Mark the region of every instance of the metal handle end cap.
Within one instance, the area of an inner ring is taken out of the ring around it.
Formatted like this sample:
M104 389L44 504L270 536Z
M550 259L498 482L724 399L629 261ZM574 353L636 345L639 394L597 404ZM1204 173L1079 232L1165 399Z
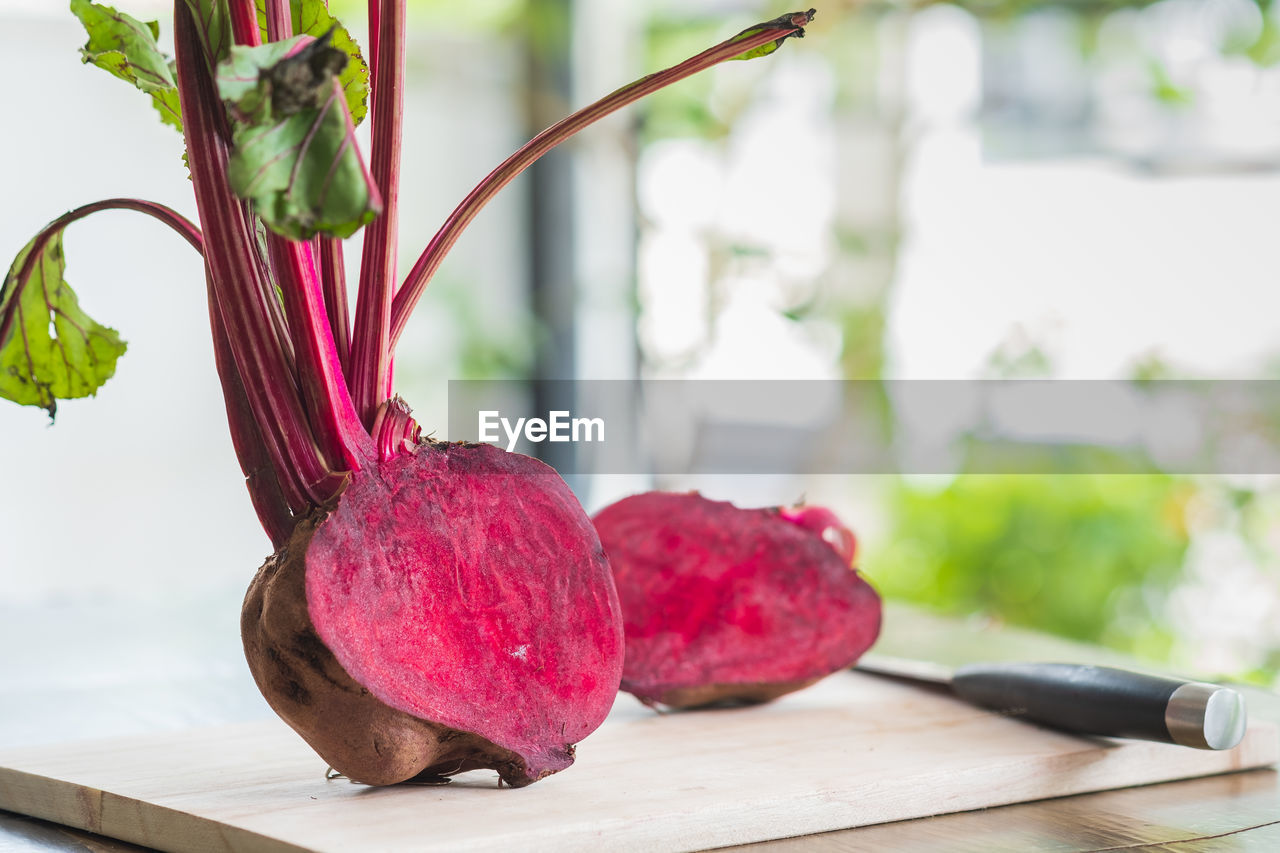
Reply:
M1204 749L1220 750L1234 748L1242 739L1248 724L1244 698L1237 691L1216 685L1201 683L1188 683L1178 687L1171 696L1166 707L1165 721L1172 740L1177 744Z

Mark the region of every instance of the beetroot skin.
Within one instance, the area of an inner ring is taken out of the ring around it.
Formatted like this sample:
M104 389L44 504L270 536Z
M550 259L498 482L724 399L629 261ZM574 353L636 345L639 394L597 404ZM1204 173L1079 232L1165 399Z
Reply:
M248 590L242 617L242 634L251 671L269 703L336 770L367 784L391 784L422 774L445 774L493 767L510 786L523 786L572 764L575 744L599 726L611 707L621 675L623 644L619 606L602 549L589 519L559 475L537 460L484 445L425 444L416 452L355 473L334 507L300 524L289 542L266 562Z
M852 564L854 536L825 508L742 509L697 495L653 492L626 498L600 511L593 520L609 558L622 605L626 648L622 688L649 704L683 707L766 701L803 687L854 663L875 641L881 624L881 600Z

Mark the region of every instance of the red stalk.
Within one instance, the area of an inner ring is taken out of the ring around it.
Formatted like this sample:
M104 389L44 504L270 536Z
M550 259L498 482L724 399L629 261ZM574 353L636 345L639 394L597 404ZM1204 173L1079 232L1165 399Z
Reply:
M324 308L329 320L330 330L343 377L347 376L350 352L350 324L347 298L345 264L341 239L322 236L316 237L312 247L313 254L319 257L321 284L324 296ZM289 38L292 34L292 23L288 0L268 0L267 9L268 36L273 40Z
M398 196L402 131L405 4L402 0L384 0L385 8L379 10L378 19L376 61L372 84L372 175L383 201L383 213L365 228L358 294L349 363L350 387L356 410L365 426L372 428L379 407L391 394L391 314L396 275L396 255L398 243Z
M294 353L283 311L271 287L272 273L256 248L256 241L251 254L258 271L256 279L262 289L262 302L267 308L275 335L284 351L286 363L292 371L294 362ZM232 28L232 37L235 43L252 47L261 45L261 34L254 0L230 0L228 5ZM220 106L213 111L212 118L222 139L229 140L231 135L225 112ZM249 220L250 232L254 230L246 205L241 203L244 214ZM216 67L210 62L209 76L212 81L216 73ZM195 30L203 36L204 28L197 26Z
M316 242L320 261L325 310L328 317L337 355L344 376L348 375L350 352L350 322L342 241L334 238L319 237Z
M256 513L274 548L279 549L289 538L295 526L295 519L290 510L290 500L285 496L280 480L255 419L242 379L234 362L229 335L213 296L214 285L205 267L209 290L209 306L216 367L222 388L232 441Z
M272 42L290 38L293 34L289 0L266 0L265 4L267 39Z
M30 281L34 266L42 255L50 239L76 221L94 213L110 209L131 210L147 214L167 225L188 241L200 254L204 254L203 238L199 228L185 217L164 205L143 200L126 198L112 198L81 206L59 217L48 224L35 238L31 250L17 274L17 282ZM9 313L0 324L0 344L9 337L17 313ZM18 298L21 294L14 292L13 299Z
M750 35L739 34L672 67L647 76L623 87L544 130L519 149L481 181L452 213L430 242L409 273L393 300L390 345L394 348L427 284L461 234L484 206L511 181L551 149L593 123L621 108L680 80L725 61L731 60L750 50L803 32L803 26L812 20L813 9L806 13L796 13L747 31Z
M349 311L347 301L345 265L341 240L321 235L313 239L310 250L312 256L319 258L319 277L323 294L321 316L327 316L339 369L339 379L345 378L349 360L350 338ZM288 39L293 35L291 10L289 0L267 0L265 7L268 40L273 41ZM344 405L350 406L349 392Z
M372 441L356 414L346 384L325 310L324 297L309 243L294 242L272 234L267 240L273 267L280 283L286 315L297 351L297 371L308 406L317 439L328 455L336 451L340 456L328 460L332 467L357 471L373 453Z
M229 0L229 10L233 34L236 43L243 45L256 46L261 43L259 26L257 17L256 4L251 0Z
M214 298L230 339L233 359L243 383L256 422L281 485L296 513L332 498L346 478L329 467L316 441L303 408L286 349L272 320L274 294L269 282L263 280L264 266L258 252L252 221L241 202L231 194L226 177L228 154L225 138L218 132L224 113L206 64L199 58L200 35L186 3L180 0L175 3L175 47L178 86L193 185L208 244L218 248L206 254Z
M412 417L410 408L400 396L396 395L379 407L372 431L374 440L380 459L385 462L402 453L409 454L417 452L421 436L421 428Z
M295 371L305 399L314 436L330 469L358 471L373 452L372 441L355 414L343 375L343 368L325 308L325 300L312 244L292 241L269 232L266 238L271 269L280 286L290 340L294 345L296 357ZM235 40L241 45L256 46L262 43L253 0L238 0L233 6ZM291 37L292 23L288 2L267 0L265 6L268 36L272 41ZM247 11L255 11L250 26Z

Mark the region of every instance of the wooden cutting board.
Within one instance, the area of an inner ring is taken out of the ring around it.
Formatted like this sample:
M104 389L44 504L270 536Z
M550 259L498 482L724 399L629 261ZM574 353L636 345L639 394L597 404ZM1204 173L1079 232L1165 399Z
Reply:
M1065 735L975 709L938 692L853 673L841 673L801 693L756 708L657 715L623 696L607 724L580 745L574 767L525 789L498 788L496 774L477 770L440 787L404 786L377 789L325 778L325 766L294 733L278 721L0 753L0 807L169 851L228 851L693 850L1257 767L1280 761L1280 744L1274 724L1254 723L1240 747L1224 752Z

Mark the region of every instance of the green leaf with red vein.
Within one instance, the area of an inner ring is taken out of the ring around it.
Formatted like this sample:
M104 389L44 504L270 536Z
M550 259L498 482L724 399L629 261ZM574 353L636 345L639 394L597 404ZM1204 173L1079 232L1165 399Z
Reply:
M132 84L142 91L151 95L153 103L163 122L181 130L182 124L172 60L158 49L156 42L160 29L155 21L144 23L111 7L93 3L88 0L71 0L70 9L80 20L90 38L81 51L83 62L91 63Z
M381 200L354 140L354 126L337 76L348 61L344 52L329 45L327 38L315 39L304 35L258 47L232 47L230 58L218 68L218 90L235 119L232 154L227 175L234 193L253 202L254 211L270 229L290 239L306 239L318 233L345 238L375 218L381 209Z
M117 361L127 347L116 331L93 320L80 308L76 294L63 278L65 267L61 231L35 238L19 253L5 279L0 295L0 395L21 404L40 406L54 418L57 400L92 396L114 374ZM33 251L40 253L25 270Z
M332 31L330 42L334 48L341 50L348 56L349 62L338 76L354 123L358 126L366 115L369 90L369 69L358 44L342 24L329 13L326 0L290 0L292 35L309 35L319 39ZM263 41L267 41L266 12L266 0L256 0L258 19Z

